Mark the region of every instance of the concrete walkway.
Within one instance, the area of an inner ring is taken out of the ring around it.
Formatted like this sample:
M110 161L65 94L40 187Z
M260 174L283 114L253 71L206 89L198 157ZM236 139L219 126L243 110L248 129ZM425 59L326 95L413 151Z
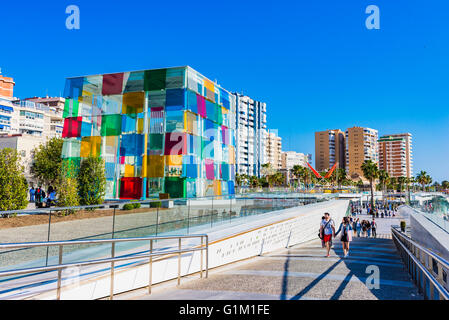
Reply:
M329 258L325 258L325 251L321 246L320 240L316 240L261 256L211 271L208 279L200 280L184 280L179 288L174 287L156 288L151 295L143 295L127 298L153 300L196 300L221 299L238 300L242 299L257 300L273 299L314 300L369 300L424 299L412 282L397 252L391 237L390 228L392 224L398 224L402 216L395 219L376 219L378 226L378 238L353 238L348 258L342 258L342 251L341 244L336 238ZM379 288L368 288L373 282L370 277L373 273L370 269L378 269ZM360 215L361 219L369 216Z

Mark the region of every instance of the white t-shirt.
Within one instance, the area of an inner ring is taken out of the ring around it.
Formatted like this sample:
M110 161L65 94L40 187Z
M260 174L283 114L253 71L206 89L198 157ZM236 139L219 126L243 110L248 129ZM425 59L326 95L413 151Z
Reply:
M327 235L332 234L332 227L335 227L334 221L331 219L328 220L330 221L327 221L323 219L321 223L321 227L322 225L324 229L324 234ZM326 225L327 223L327 227Z

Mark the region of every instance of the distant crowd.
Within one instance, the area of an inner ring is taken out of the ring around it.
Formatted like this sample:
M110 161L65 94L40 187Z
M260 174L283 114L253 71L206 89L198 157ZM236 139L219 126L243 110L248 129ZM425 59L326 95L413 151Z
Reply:
M47 192L40 186L36 188L32 186L29 191L30 198L30 202L35 203L36 207L37 208L50 207L55 205L57 200L56 199L56 192L57 192L56 188L55 188L51 186L48 187Z

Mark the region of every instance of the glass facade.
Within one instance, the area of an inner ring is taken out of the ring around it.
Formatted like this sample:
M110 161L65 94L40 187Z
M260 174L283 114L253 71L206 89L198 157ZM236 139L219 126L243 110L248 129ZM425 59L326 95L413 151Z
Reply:
M63 139L64 143L62 157L64 161L79 165L82 159L89 156L101 156L105 161L107 184L106 198L137 199L157 196L161 193L167 193L173 198L234 194L235 164L235 97L227 91L189 67L179 67L70 78L66 80Z

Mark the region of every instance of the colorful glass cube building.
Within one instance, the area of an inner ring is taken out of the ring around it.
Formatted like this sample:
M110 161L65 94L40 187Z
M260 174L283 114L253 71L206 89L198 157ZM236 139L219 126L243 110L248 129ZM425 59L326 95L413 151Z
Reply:
M82 159L91 156L100 156L104 159L107 182L106 199L141 199L158 197L160 193L168 193L171 198L195 197L234 194L235 162L235 96L189 67L172 68L138 71L70 78L66 79L63 139L62 159L78 168Z

